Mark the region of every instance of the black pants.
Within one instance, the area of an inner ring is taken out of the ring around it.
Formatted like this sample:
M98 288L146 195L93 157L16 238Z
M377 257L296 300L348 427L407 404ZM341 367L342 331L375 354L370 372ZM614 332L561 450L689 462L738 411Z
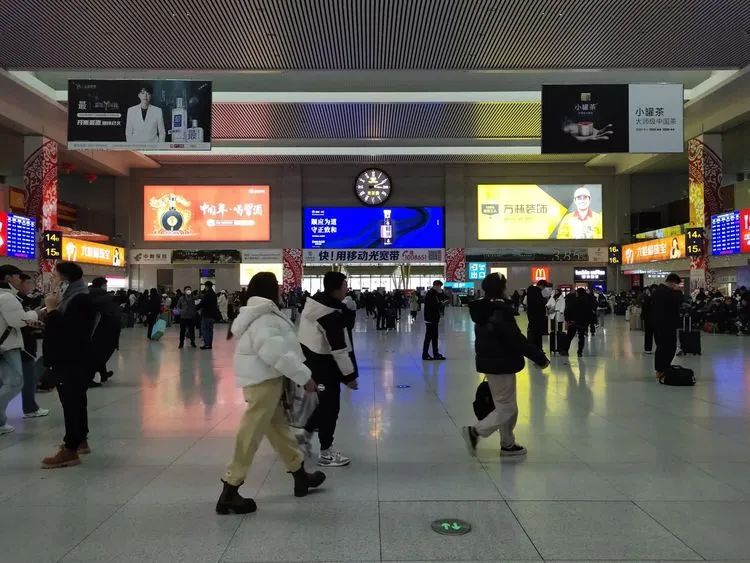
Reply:
M660 373L666 371L671 365L676 353L677 347L677 331L673 329L671 330L662 330L654 330L654 339L656 344L655 361L655 370Z
M439 323L435 322L426 322L426 331L423 346L423 357L428 355L430 344L432 345L433 357L439 356L438 331Z
M308 420L304 430L312 434L317 428L319 437L321 451L327 450L332 446L340 409L340 385L339 381L333 378L327 378L316 375L314 378L318 385L323 385L326 389L317 393L319 402L315 410Z
M67 449L77 450L81 443L87 440L89 431L87 409L87 391L89 381L85 373L86 369L85 365L62 369L62 374L57 384L58 393L63 409L65 428L64 444Z
M184 344L186 334L192 344L195 345L195 328L194 319L184 319L180 318L180 332L179 341L180 345Z
M572 342L573 337L577 334L578 338L578 346L577 350L578 354L582 354L583 352L586 340L588 326L581 326L571 325L568 330L567 335L567 348L568 353Z
M643 325L644 329L644 350L647 352L651 352L653 348L654 334L653 327L649 321L644 321Z
M416 321L417 317L417 311L411 311L410 313L413 321Z
M527 340L536 347L541 350L543 349L543 331L536 328L528 327L527 332Z
M384 309L377 309L376 318L376 326L377 330L385 330L387 323L387 318Z

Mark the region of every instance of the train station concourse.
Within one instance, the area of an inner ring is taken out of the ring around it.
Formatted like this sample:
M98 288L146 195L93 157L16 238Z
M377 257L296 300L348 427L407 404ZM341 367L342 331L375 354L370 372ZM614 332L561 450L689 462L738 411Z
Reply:
M10 563L155 562L162 563L516 561L750 561L750 22L750 2L741 0L211 0L153 1L0 0L0 561Z

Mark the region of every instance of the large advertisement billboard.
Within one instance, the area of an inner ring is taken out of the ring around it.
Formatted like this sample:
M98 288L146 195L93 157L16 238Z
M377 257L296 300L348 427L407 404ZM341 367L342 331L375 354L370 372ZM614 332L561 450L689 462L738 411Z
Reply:
M444 248L444 209L440 207L317 207L303 209L303 247L309 249L350 249L354 248L369 249Z
M683 84L589 84L585 85L542 85L542 153L679 153L684 151L683 124Z
M629 265L663 261L685 258L687 257L686 240L686 236L683 234L677 236L624 245L622 247L622 265Z
M190 185L180 186L146 185L144 189L144 241L188 241L227 242L270 241L270 187L266 185Z
M164 80L70 80L68 84L68 148L75 149L136 150L209 150L211 146L211 127L212 83L208 81Z
M478 188L478 240L484 240L599 239L603 239L602 210L602 184L579 184L575 185L553 184L480 184Z
M71 238L63 236L62 239L63 260L89 264L117 267L122 267L126 266L125 249L121 247Z

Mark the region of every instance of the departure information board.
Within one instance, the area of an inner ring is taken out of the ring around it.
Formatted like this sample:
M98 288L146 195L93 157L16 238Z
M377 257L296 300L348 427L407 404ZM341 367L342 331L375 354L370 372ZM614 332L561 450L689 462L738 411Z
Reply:
M740 211L732 211L716 215L711 216L711 251L712 255L727 255L740 253Z
M6 252L7 256L24 259L34 259L36 256L36 223L35 219L25 217L8 213L7 220L7 239Z

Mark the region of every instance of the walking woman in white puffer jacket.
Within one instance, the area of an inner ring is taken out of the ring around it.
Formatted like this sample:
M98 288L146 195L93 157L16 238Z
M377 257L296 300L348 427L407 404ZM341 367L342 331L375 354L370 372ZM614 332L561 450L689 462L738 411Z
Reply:
M279 286L274 273L262 272L254 275L248 286L249 298L246 306L241 308L238 316L232 324L232 333L238 340L234 357L234 366L237 385L242 387L247 408L242 418L236 439L234 455L222 480L224 486L215 511L220 514L244 514L256 511L256 503L239 495L238 489L243 483L261 440L265 436L280 456L288 472L294 476L294 496L304 497L309 489L319 487L326 480L322 472L306 473L304 466L304 456L299 449L297 442L290 430L281 405L284 377L304 386L308 392L316 392L316 385L310 376L311 372L304 364L304 356L292 323L278 308Z

